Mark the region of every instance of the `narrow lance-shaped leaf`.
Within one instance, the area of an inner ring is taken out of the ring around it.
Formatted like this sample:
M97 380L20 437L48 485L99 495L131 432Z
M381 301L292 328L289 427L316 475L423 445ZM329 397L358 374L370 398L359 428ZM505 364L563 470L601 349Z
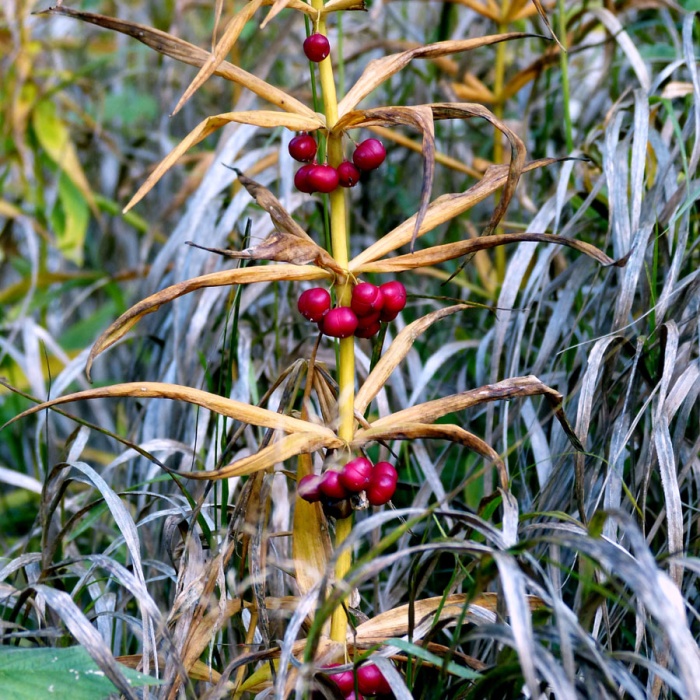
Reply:
M355 398L355 412L362 415L370 403L384 386L394 370L408 354L416 339L432 326L436 321L460 311L468 310L469 306L465 304L459 304L434 311L413 322L400 331L391 344L385 351L358 391Z
M192 81L178 102L172 114L174 116L194 93L215 71L225 58L236 42L245 25L260 8L263 0L252 0L244 4L240 11L233 16L229 22L223 35L207 60L201 67L198 73Z
M174 384L155 382L131 382L87 390L56 398L32 407L11 419L2 428L33 413L66 403L97 398L118 398L122 397L161 398L182 401L197 405L245 423L291 433L303 433L320 437L326 440L337 441L335 434L329 428L245 403L223 397L201 390Z
M249 267L212 273L180 282L143 299L124 313L103 332L92 347L86 366L86 374L89 380L91 368L95 358L120 339L144 316L155 311L162 305L191 292L202 288L270 281L297 281L330 278L331 274L316 266L300 266L289 264Z
M489 167L481 180L464 192L442 195L431 203L418 233L419 238L441 224L454 218L485 199L503 186L508 180L509 166L503 165ZM415 216L406 220L362 252L349 263L350 272L357 274L366 264L381 258L411 241L415 222ZM528 172L557 162L558 159L548 158L531 162L523 168L523 172Z
M446 440L460 444L475 452L495 464L498 470L501 489L507 490L509 485L509 478L506 467L497 452L483 440L477 436L456 425L447 424L411 423L401 421L378 427L371 427L367 429L356 431L351 447L360 448L369 442L380 441L431 439Z
M574 447L583 452L583 448L562 410L563 397L560 393L541 382L536 376L530 376L511 378L497 383L470 390L417 405L394 413L371 423L371 429L378 429L395 427L405 423L432 422L445 415L487 402L512 399L542 394L547 400Z
M208 60L210 54L205 50L179 38L148 26L98 14L79 11L58 5L38 14L58 14L80 20L133 37L158 52L188 65L201 66ZM228 62L224 61L215 69L214 73L246 88L263 99L285 111L313 117L314 111L295 98L280 89ZM300 0L293 0L293 5L302 4Z
M468 51L476 48L514 39L539 36L525 33L514 32L456 41L445 41L418 47L410 50L373 60L367 66L360 77L338 105L338 113L341 118L352 110L368 95L380 85L405 67L415 58L434 58Z
M552 234L534 233L514 233L486 236L428 248L413 253L380 260L368 263L355 271L356 274L390 272L399 272L411 269L423 268L491 248L518 242L534 242L551 243L566 246L585 254L606 266L624 266L626 259L615 261L591 244Z
M233 112L211 116L207 118L191 131L158 165L132 198L123 211L128 211L145 196L184 153L190 148L198 143L217 130L230 123L248 124L268 128L284 127L296 131L313 131L323 126L323 121L317 117L311 117L285 112L279 112L264 110Z

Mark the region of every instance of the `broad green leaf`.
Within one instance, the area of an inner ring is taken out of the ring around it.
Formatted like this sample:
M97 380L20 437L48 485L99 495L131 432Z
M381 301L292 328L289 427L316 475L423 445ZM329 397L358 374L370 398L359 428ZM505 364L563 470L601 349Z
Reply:
M385 644L398 648L412 656L445 669L449 673L467 680L473 680L481 677L480 673L451 661L446 662L439 656L418 645L406 641L401 639L392 638L386 640Z
M64 172L59 178L58 186L60 209L60 216L54 217L55 222L60 220L60 225L55 227L55 231L58 249L66 259L81 267L83 263L84 253L84 244L89 221L89 210L87 202L80 191Z
M114 686L82 646L65 648L14 648L0 647L0 686L3 700L37 700L41 698L70 698L70 700L100 700L117 692ZM159 680L120 665L121 671L133 687L161 684Z

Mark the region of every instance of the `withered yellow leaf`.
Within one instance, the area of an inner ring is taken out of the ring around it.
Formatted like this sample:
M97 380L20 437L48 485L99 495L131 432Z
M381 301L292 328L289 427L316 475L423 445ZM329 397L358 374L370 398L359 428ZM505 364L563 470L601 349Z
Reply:
M272 265L249 267L212 273L180 282L143 299L124 313L103 332L92 347L86 366L86 374L89 380L92 365L97 356L119 340L144 316L157 310L160 306L186 294L202 288L270 281L293 281L312 280L333 277L330 273L316 266L301 266L289 264Z

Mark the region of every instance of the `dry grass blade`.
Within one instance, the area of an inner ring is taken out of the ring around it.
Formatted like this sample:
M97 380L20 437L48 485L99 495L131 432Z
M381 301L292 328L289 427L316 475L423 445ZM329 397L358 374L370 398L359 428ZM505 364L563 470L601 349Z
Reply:
M191 292L204 288L269 281L277 281L288 280L292 281L313 280L332 277L329 273L316 266L300 266L289 264L251 267L212 273L180 282L143 299L123 314L103 332L92 347L86 366L86 373L89 380L91 368L95 358L120 339L144 316L155 311L162 305Z
M237 14L232 17L225 30L223 35L207 60L201 67L198 73L183 94L172 113L173 117L182 107L196 91L215 71L225 58L236 42L245 25L253 16L261 6L263 0L249 0Z
M128 203L123 211L127 212L145 196L184 153L191 147L195 145L214 132L229 123L249 124L265 128L285 127L295 131L313 131L323 126L323 122L318 116L312 117L284 112L279 112L264 110L233 112L216 115L207 118L196 127L162 160Z
M415 422L407 423L404 419L393 424L385 425L375 429L372 423L370 428L357 431L352 442L352 448L358 448L374 441L407 440L430 439L446 440L460 444L475 452L495 464L498 470L501 488L508 490L509 479L505 465L496 451L483 440L477 436L456 425L442 424L435 425Z
M418 232L419 237L471 208L488 197L507 183L510 175L509 165L489 167L481 180L464 192L443 195L429 205L425 218ZM349 263L349 270L355 274L367 264L383 257L412 240L416 217L411 217L362 252ZM523 173L552 164L560 159L546 158L528 163L522 168Z
M566 418L562 408L563 397L559 392L547 386L534 376L527 376L507 379L500 382L421 404L399 411L373 422L370 427L378 429L408 423L420 423L433 422L442 416L469 408L473 406L492 401L505 400L537 395L543 395L547 400L570 440L576 449L582 451L582 446Z
M528 241L533 242L553 243L566 246L585 254L605 266L624 266L626 259L615 261L597 248L591 244L566 238L552 234L528 233L513 233L487 236L433 247L410 254L393 257L368 263L357 270L355 274L386 272L399 272L434 265L479 251L493 248L511 243Z
M331 553L331 544L328 530L320 503L310 503L298 497L295 500L293 524L292 551L296 576L296 583L301 594L305 595L321 581L326 572ZM306 475L313 473L313 467L310 455L305 454L298 457L297 482Z
M158 382L132 382L97 388L74 393L45 402L26 410L3 425L1 429L27 416L51 407L72 402L97 398L120 398L124 397L161 398L191 403L242 422L288 433L304 433L328 439L337 440L334 433L328 428L262 408L216 395L205 391L178 385Z
M408 354L416 339L437 321L456 312L468 309L467 305L460 304L455 306L446 307L430 313L424 316L405 327L392 342L358 391L355 398L355 413L362 414L385 385L394 370Z
M165 32L140 24L98 14L79 11L59 5L38 14L58 14L83 21L133 37L158 52L188 65L201 66L208 60L210 55L207 51ZM224 60L213 73L246 88L266 101L286 111L313 117L314 111L282 90Z
M468 40L446 41L426 45L371 61L366 67L362 74L338 105L338 112L340 119L352 110L368 95L380 85L405 67L415 58L434 58L467 51L480 47L514 39L538 36L532 34L514 32L510 33L480 37Z
M539 0L531 0L542 20L551 34L551 38L554 39L562 51L566 51L566 50L554 32L547 16L544 8ZM518 19L522 16L520 12L521 8L513 7L512 10L513 14L508 17L508 20ZM523 3L524 6L527 3Z

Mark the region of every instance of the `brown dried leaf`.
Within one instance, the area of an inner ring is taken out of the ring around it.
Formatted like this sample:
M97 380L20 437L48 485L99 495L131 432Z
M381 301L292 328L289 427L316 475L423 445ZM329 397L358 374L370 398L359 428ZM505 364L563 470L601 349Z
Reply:
M431 423L445 415L487 402L520 398L528 396L543 395L550 405L553 412L576 450L583 451L583 447L569 423L562 409L563 398L560 393L542 383L537 377L531 375L507 379L500 382L417 405L394 413L371 423L371 429L391 428L409 423Z
M188 65L201 66L208 60L210 55L207 51L165 32L143 25L102 15L74 10L64 6L59 5L37 14L57 14L77 19L133 37L158 52ZM263 99L286 111L313 117L314 111L282 90L224 60L213 73L246 88Z
M312 436L335 443L340 441L329 428L245 403L223 397L204 391L175 384L156 382L131 382L81 391L41 403L26 410L6 423L1 429L33 413L59 405L87 399L132 397L145 398L161 398L191 403L242 422L275 430Z
M92 347L86 366L86 376L90 379L90 371L95 358L120 339L144 316L157 310L160 306L186 294L202 288L270 281L297 281L330 278L331 274L316 266L281 265L257 266L212 273L180 282L143 299L124 313L103 332Z
M341 132L353 126L386 125L408 125L416 128L423 133L423 142L422 151L424 159L424 168L419 210L416 215L413 238L411 244L411 251L430 202L435 166L435 147L433 114L432 105L423 105L414 107L400 107L396 106L351 112L340 118L332 132Z
M220 128L230 123L250 124L266 128L284 127L296 131L313 131L323 126L323 122L318 116L310 117L292 113L261 110L255 110L220 114L208 117L193 130L160 162L122 211L127 212L147 194L160 179L189 148L195 145Z
M497 594L486 592L470 599L466 594L455 594L414 601L413 605L415 625L417 626L424 622L428 622L433 625L439 622L447 622L460 619L467 605L466 621L472 619L478 622L481 618L474 615L478 608L494 613L497 611ZM357 627L356 642L358 646L379 643L389 638L403 637L409 633L409 605L403 605L377 615ZM529 608L534 611L546 607L545 601L535 596L528 596ZM347 636L350 644L352 634Z
M363 414L371 402L385 385L393 371L407 355L416 339L428 329L437 321L456 312L468 309L469 305L461 304L437 310L422 317L405 327L395 338L391 344L385 351L356 394L354 408L356 413Z
M565 238L552 234L526 233L514 233L486 236L433 247L410 254L398 256L368 263L357 270L355 274L389 272L397 272L434 265L483 250L489 249L506 244L526 241L558 244L572 248L591 257L605 266L624 266L626 258L616 262L590 243Z
M236 42L245 25L252 17L262 4L262 0L250 0L242 9L231 18L221 38L208 58L181 97L171 115L174 116L194 93L217 69Z
M364 11L366 7L364 0L331 0L326 3L321 13L323 16L333 12L344 11Z
M514 32L456 41L445 41L418 47L410 50L373 60L368 64L362 74L338 105L338 112L340 119L352 110L368 95L381 84L408 65L414 58L434 58L467 51L480 47L514 39L538 36L532 34Z
M320 503L310 503L296 496L293 523L292 551L296 575L296 583L302 596L318 584L325 574L331 554L331 544L328 529ZM297 483L305 476L313 473L312 459L309 454L303 454L298 457Z
M566 50L554 32L549 21L545 11L540 1L541 0L532 0L532 2L537 10L537 11L550 33L552 39L557 43L561 50L566 52ZM522 6L517 8L517 5L512 14L512 19L510 15L505 21L511 21L521 15Z
M418 233L421 236L466 211L492 194L506 183L509 177L509 165L489 166L480 181L462 193L454 193L443 195L431 203ZM415 217L411 217L363 251L349 263L349 271L355 274L368 263L379 259L410 241L413 233ZM521 172L527 172L557 162L556 158L545 158L527 164Z
M458 426L449 424L407 423L404 419L388 425L358 430L355 435L351 447L360 448L369 442L399 440L435 439L446 440L460 444L475 452L496 465L499 475L500 485L504 490L508 489L509 479L506 467L497 452L482 439Z

